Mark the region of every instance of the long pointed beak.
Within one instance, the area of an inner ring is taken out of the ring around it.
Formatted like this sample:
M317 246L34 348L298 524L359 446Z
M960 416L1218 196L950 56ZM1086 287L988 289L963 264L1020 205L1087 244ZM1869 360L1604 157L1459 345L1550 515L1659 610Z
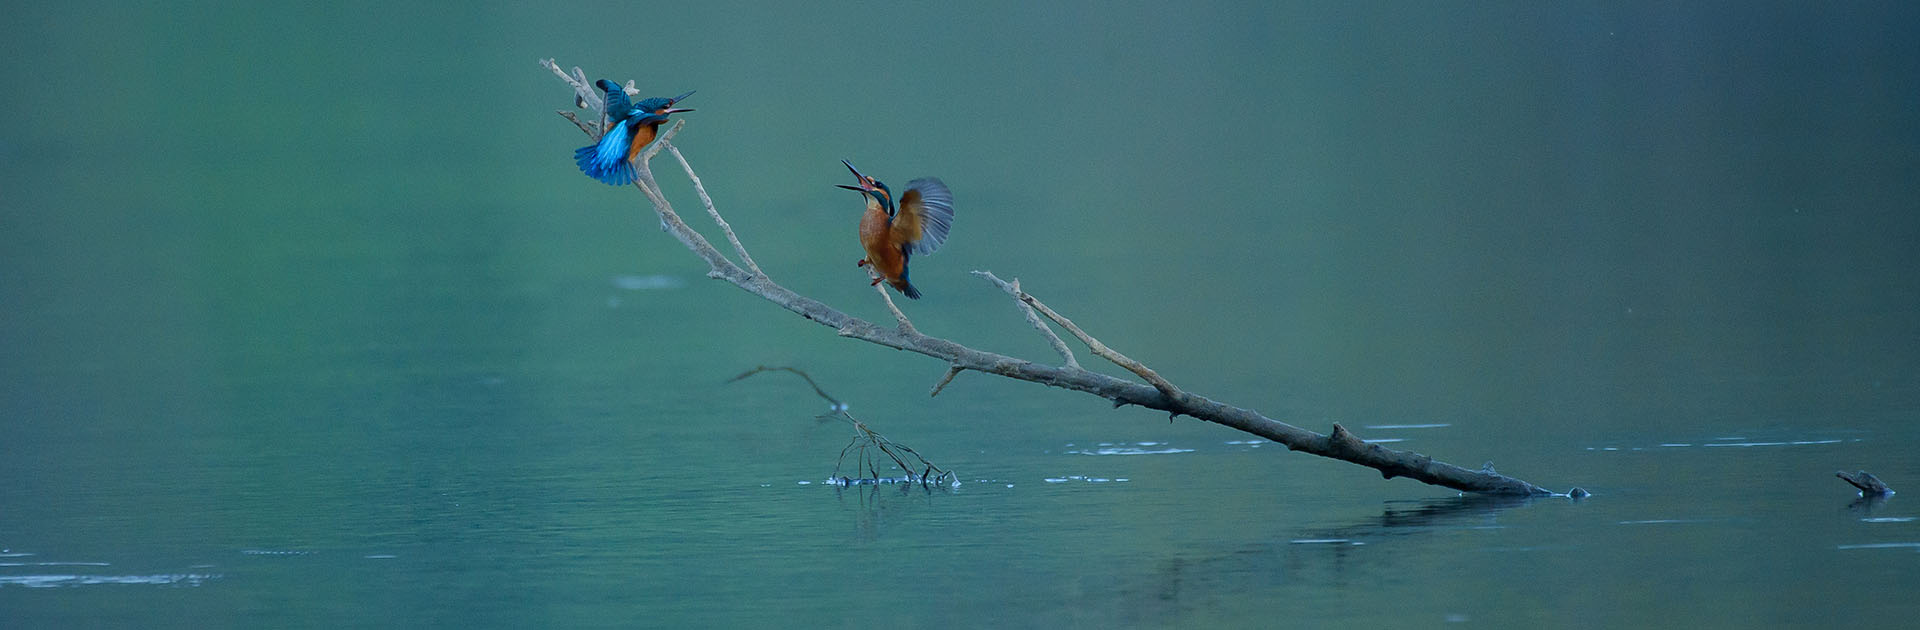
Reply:
M695 91L689 91L671 99L670 100L671 103L677 103L681 101L695 93Z
M695 111L694 109L688 108L669 108L661 112L661 114L666 115L677 113Z
M859 186L835 185L838 187L865 193L870 190L867 185L867 178L862 175L849 161L843 159L843 163L856 177L860 184Z

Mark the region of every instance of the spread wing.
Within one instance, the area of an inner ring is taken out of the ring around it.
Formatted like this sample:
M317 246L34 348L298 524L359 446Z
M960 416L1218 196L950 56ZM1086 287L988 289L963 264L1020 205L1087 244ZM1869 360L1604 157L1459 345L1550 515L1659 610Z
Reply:
M601 88L605 94L603 111L609 122L617 122L624 119L632 107L629 97L623 88L617 84L607 79L601 79L596 82L597 87Z
M629 127L631 121L623 121L610 127L598 143L577 149L575 153L576 163L582 172L595 179L611 185L627 185L636 177L631 163L627 158L633 137Z
M902 249L911 254L931 254L940 248L948 236L953 216L952 197L950 191L939 179L930 177L912 180L898 202L898 210L891 223L892 241L902 244Z

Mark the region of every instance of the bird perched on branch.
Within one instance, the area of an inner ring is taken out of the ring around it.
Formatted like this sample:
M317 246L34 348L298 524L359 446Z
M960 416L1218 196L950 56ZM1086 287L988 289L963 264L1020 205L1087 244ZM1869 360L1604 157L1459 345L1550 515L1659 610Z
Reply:
M656 136L658 126L667 120L670 114L695 110L672 107L695 92L690 91L673 98L648 98L633 104L620 84L601 78L595 85L605 91L605 113L607 123L599 143L575 150L576 163L585 174L599 181L612 185L627 185L635 180L635 158Z
M863 267L870 265L879 275L871 284L884 280L908 298L917 299L922 295L909 281L908 264L912 256L930 254L938 250L947 238L953 217L952 194L941 180L931 177L912 179L896 203L888 186L875 179L863 175L847 161L842 161L858 180L858 186L837 185L838 187L861 192L866 201L866 208L859 225L859 238L868 256L856 264Z

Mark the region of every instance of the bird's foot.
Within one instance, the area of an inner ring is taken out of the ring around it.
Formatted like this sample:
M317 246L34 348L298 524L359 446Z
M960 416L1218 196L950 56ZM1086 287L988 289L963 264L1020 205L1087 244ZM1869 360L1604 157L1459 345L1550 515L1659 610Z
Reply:
M873 286L878 284L883 278L875 278L871 281L869 286Z
M868 259L864 258L857 261L856 266L862 268L867 267L870 263Z

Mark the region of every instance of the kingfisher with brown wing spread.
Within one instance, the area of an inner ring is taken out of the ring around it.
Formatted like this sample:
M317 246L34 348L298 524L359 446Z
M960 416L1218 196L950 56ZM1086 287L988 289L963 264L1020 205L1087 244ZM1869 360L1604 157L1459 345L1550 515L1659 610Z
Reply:
M938 250L947 238L953 217L952 196L945 184L937 178L927 177L911 180L896 204L889 187L875 179L863 175L847 161L842 161L858 180L858 186L837 185L838 187L861 192L867 204L859 225L859 238L868 256L856 264L862 267L871 266L878 276L871 284L884 280L908 298L917 299L922 295L910 282L908 265L912 256L931 254Z

